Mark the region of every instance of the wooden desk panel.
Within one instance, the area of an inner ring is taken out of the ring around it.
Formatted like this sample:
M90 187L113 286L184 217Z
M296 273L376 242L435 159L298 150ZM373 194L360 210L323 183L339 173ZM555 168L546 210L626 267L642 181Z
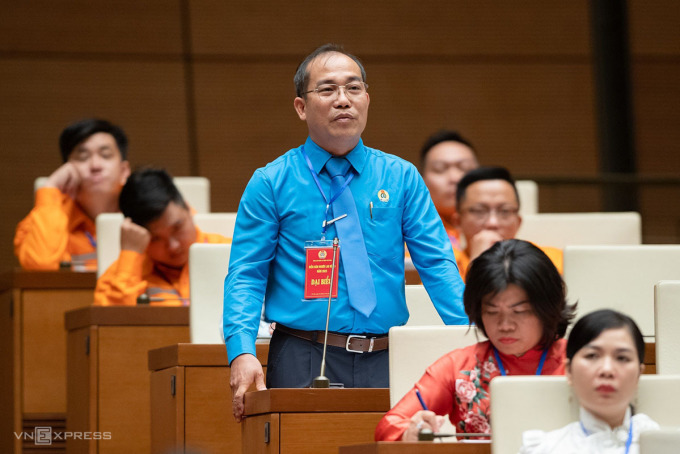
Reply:
M74 432L99 432L104 436L110 433L110 439L96 440L67 440L68 453L90 452L107 453L136 452L149 452L151 443L150 408L150 378L147 365L149 350L166 345L189 341L188 307L102 307L95 306L68 312L65 317L68 334L68 371L69 381L67 430Z
M228 366L225 345L178 344L150 351L148 356L151 373L151 453L183 452L241 452L241 425L235 422L232 415L231 392L229 385L230 371ZM269 344L256 344L257 357L266 369Z
M245 403L247 416L243 424L243 435L242 454L262 453L273 454L311 454L336 453L340 446L355 443L369 442L373 440L375 428L378 422L389 408L389 390L384 388L366 389L272 389L247 393ZM264 436L268 431L269 439Z
M40 425L52 425L55 431L64 425L66 413L66 335L63 324L63 314L70 310L91 305L96 281L95 273L77 273L69 271L28 271L18 269L0 274L0 322L2 341L0 348L0 360L3 366L0 376L0 392L3 410L0 416L0 452L22 453L22 443L12 433L32 432L35 421L40 421ZM25 442L27 448L36 447L30 440ZM53 448L63 448L63 443L55 442Z
M409 443L399 442L376 442L372 443L340 447L337 454L489 454L491 449L491 443L451 443L413 442Z

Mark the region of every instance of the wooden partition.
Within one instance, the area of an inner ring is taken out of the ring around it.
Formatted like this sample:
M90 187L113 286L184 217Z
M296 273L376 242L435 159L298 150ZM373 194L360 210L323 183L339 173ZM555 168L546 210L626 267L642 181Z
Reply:
M67 311L92 305L95 282L95 273L76 273L69 271L47 272L35 272L17 270L0 274L0 365L0 409L0 453L20 453L23 448L30 449L35 448L34 440L26 438L35 434L34 426L49 426L55 430L64 429L67 409L66 334L63 324L64 315ZM55 440L54 448L64 447L64 440Z

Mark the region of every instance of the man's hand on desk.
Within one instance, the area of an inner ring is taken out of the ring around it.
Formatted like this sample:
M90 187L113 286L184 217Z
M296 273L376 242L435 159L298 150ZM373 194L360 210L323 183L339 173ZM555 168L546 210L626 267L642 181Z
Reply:
M258 359L251 354L242 354L233 360L230 366L231 370L230 384L232 392L232 403L234 416L237 422L243 421L244 405L244 396L251 384L255 383L256 390L265 390L264 374L263 369Z

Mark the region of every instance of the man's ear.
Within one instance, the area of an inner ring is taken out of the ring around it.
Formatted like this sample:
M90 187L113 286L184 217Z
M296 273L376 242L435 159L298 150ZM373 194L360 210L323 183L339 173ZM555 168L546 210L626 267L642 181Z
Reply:
M294 107L299 117L302 121L306 121L306 101L301 97L296 97L294 100Z
M121 179L120 184L123 185L125 184L127 180L131 173L130 165L129 161L126 160L121 162Z

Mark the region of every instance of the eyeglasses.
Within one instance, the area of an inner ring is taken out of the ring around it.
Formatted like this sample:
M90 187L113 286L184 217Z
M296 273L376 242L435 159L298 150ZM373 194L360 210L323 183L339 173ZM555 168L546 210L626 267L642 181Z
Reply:
M336 99L339 95L341 88L344 89L345 95L349 98L354 98L366 93L368 86L365 82L356 81L350 82L344 85L330 84L323 84L314 89L301 94L307 94L315 91L319 97L324 100Z
M492 212L494 212L500 221L508 221L518 214L519 208L513 207L507 207L493 208L486 206L473 206L464 210L478 222L481 223L486 222L489 218Z

